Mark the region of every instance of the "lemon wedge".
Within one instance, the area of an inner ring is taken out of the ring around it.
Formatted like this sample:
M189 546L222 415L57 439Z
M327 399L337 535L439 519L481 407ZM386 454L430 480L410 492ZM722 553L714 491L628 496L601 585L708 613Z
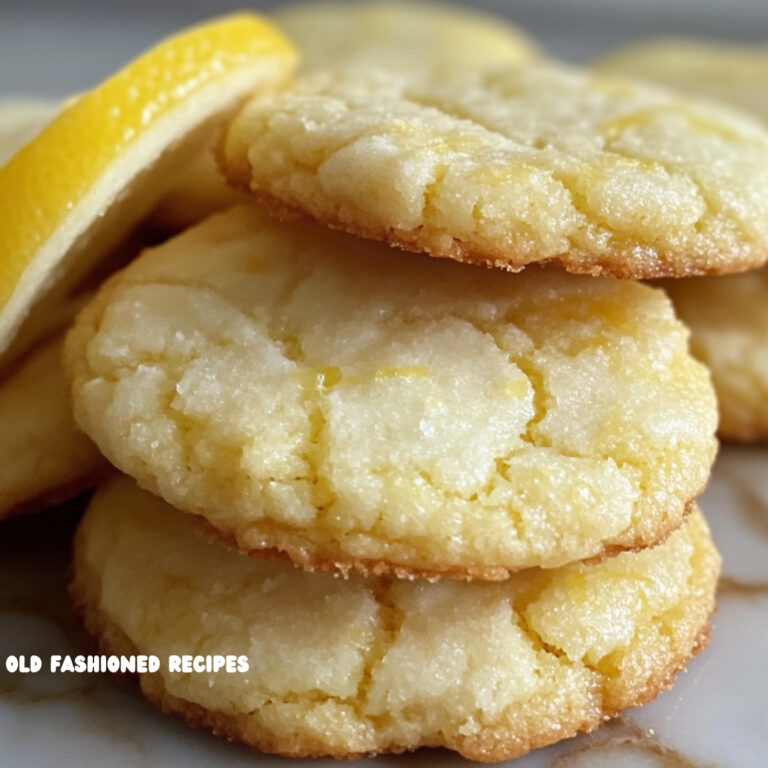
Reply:
M71 102L36 137L0 168L0 212L4 223L0 230L0 365L5 364L58 323L64 306L97 275L104 276L103 263L111 251L152 209L171 185L175 174L200 152L223 119L251 92L276 87L290 75L295 63L294 49L269 22L253 14L235 14L195 27L163 41L88 93Z

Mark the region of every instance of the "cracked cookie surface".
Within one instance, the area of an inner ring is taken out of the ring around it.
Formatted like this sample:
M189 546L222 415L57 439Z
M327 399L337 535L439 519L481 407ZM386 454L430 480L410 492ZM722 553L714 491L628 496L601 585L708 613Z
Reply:
M306 2L284 5L276 9L272 18L300 51L302 71L330 68L363 69L383 68L411 72L421 70L445 74L488 64L512 64L537 58L539 54L533 41L519 28L499 17L460 7L428 2L369 2L352 4L330 0L323 2Z
M444 77L377 72L316 73L274 96L250 100L230 125L219 155L223 167L233 184L248 189L280 215L304 214L325 225L436 256L516 270L540 261L576 273L641 278L735 272L765 263L768 256L768 135L758 122L724 107L691 101L644 84L608 78L555 65L529 64Z
M76 536L73 595L90 632L100 639L104 652L158 654L161 672L141 677L142 690L157 706L222 735L279 754L348 757L366 753L399 752L425 746L445 746L475 760L499 761L598 726L606 717L651 699L671 684L674 675L706 641L720 560L698 509L663 545L636 553L625 553L597 565L573 564L554 570L529 569L501 583L419 582L353 577L347 580L299 571L286 564L243 558L196 535L192 521L125 478L116 478L96 494ZM168 654L222 654L247 655L250 669L244 673L175 674L167 671Z
M303 2L279 6L271 16L301 53L301 68L306 71L327 68L368 69L385 68L411 72L417 69L445 74L473 66L522 62L539 56L536 46L520 29L501 19L468 9L425 2L385 2L351 3L342 2ZM210 153L206 150L181 173L153 216L165 231L177 232L200 221L204 217L247 200L247 195L228 186Z
M199 514L243 551L276 550L304 567L500 579L522 566L549 566L657 542L680 524L687 506L705 485L715 448L716 405L706 370L687 353L687 334L662 291L630 282L584 278L537 270L513 275L409 255L313 225L279 225L256 209L244 207L221 214L142 256L111 280L80 315L67 339L65 355L77 420L113 464L181 510Z

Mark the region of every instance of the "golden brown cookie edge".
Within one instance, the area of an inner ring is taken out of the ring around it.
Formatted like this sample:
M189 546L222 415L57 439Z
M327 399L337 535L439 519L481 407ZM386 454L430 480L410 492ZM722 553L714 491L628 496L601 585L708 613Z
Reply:
M194 515L195 525L199 533L211 542L253 558L287 562L305 571L339 574L345 578L353 574L369 577L393 576L399 579L436 581L455 580L497 582L506 580L516 573L538 565L523 565L515 567L495 566L458 566L433 563L422 567L389 561L355 557L346 554L336 542L326 542L320 548L305 542L290 548L268 545L256 549L247 547L235 533L218 529L203 515ZM604 546L602 551L580 561L589 564L596 564L626 552L637 552L663 544L686 520L696 506L693 500L685 505L681 518L657 529L657 536L650 541L639 541Z
M445 258L472 266L498 269L509 272L519 272L530 266L559 269L575 275L633 280L647 280L735 274L764 266L768 261L768 253L751 248L729 255L711 254L684 260L672 254L667 259L658 253L647 252L643 257L644 265L639 266L630 246L625 254L617 250L608 258L575 249L564 256L532 261L528 258L514 258L515 254L499 252L481 253L459 239L452 239L448 248L443 244L447 233L434 233L423 225L411 230L369 226L336 218L316 216L298 205L287 202L268 192L256 191L243 186L236 173L230 172L227 177L235 189L244 189L252 195L256 203L279 221L307 221L364 239L378 241L407 252L424 254L434 258Z

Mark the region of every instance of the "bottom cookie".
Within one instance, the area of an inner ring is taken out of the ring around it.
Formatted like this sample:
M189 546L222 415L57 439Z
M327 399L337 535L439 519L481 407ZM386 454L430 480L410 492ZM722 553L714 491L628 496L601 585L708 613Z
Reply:
M720 560L698 509L662 545L590 565L577 563L552 570L529 569L499 583L428 582L354 577L347 580L237 555L196 535L193 520L141 490L126 478L113 479L95 495L76 536L72 596L88 628L106 652L155 654L162 660L159 672L141 675L141 690L155 704L217 734L279 755L348 757L444 746L474 760L500 761L593 728L626 708L653 699L708 639L708 616L712 612ZM170 654L247 656L248 671L187 673L170 671Z

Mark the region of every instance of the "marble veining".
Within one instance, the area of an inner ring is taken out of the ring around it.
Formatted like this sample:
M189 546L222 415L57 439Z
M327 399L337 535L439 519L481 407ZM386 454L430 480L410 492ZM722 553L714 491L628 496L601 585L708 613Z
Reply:
M598 765L600 760L612 759L614 766L624 757L631 755L635 758L647 758L648 764L662 768L706 768L707 764L692 760L658 741L653 731L646 731L620 718L606 724L592 741L555 760L551 768L583 768Z
M768 453L768 448L723 448L710 485L701 502L725 559L710 647L690 663L673 688L645 707L633 710L593 732L535 752L507 765L522 768L763 768L768 762L768 656L765 652L768 629ZM228 768L303 765L322 768L338 765L332 761L291 761L259 754L239 745L227 744L152 710L130 682L99 675L8 674L0 665L0 768L36 768L41 765L134 768L162 765L171 768ZM82 507L82 500L31 518L18 518L0 526L0 660L11 654L74 654L92 648L69 610L66 593L70 540ZM384 768L404 768L469 765L461 757L439 750L424 750L412 755L364 760L350 765Z
M718 588L718 597L738 596L743 597L747 597L761 595L768 595L768 583L746 583L725 575L721 579Z

